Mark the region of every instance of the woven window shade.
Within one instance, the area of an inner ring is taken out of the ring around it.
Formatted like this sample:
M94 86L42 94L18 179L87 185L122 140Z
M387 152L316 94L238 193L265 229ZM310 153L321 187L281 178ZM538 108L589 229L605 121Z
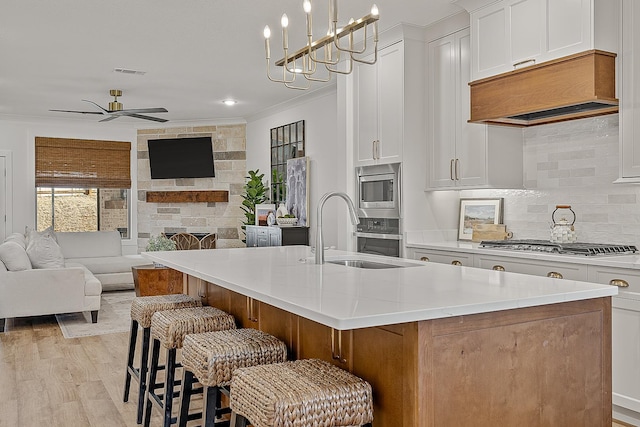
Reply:
M131 187L130 166L130 142L36 137L35 142L35 155L36 187L110 188L116 188L123 189Z

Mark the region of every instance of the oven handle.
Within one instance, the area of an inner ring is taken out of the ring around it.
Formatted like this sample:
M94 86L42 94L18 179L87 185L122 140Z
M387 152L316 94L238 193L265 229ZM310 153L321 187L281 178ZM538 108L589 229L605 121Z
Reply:
M354 232L355 236L357 237L374 238L378 239L399 240L403 240L403 235L391 234L367 233L359 232Z

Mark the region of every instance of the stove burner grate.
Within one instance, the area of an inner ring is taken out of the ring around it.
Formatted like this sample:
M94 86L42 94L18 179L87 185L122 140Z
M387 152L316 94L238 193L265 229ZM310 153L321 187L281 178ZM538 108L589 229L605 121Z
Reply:
M632 245L607 244L587 243L566 243L564 244L541 240L495 240L491 241L481 241L480 247L496 249L515 250L531 251L562 254L570 254L590 256L599 255L609 255L632 254L637 252L636 246Z

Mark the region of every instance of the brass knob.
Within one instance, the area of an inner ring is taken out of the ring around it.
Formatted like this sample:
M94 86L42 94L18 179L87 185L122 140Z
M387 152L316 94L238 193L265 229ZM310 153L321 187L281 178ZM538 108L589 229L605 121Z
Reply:
M428 262L430 261L428 257L424 256L420 258L421 261Z
M496 271L505 271L505 268L503 266L499 265L494 265L492 269Z
M463 263L458 260L455 260L451 262L452 265L461 266L462 264Z
M563 275L560 273L551 271L547 273L547 277L551 278L562 279L563 279Z
M622 279L611 279L609 283L610 285L619 287L624 288L625 288L629 287L629 283L626 281Z

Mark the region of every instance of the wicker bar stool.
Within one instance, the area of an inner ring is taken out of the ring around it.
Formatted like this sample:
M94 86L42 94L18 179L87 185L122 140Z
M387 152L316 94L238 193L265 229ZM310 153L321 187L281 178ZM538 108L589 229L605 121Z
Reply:
M237 427L245 427L250 423L255 427L322 426L326 427L349 426L371 426L373 418L372 388L366 381L326 362L316 359L304 359L296 361L238 369L234 372L230 387L230 404L232 411L231 425Z
M183 376L179 423L179 427L186 427L188 420L200 418L198 413L194 418L189 416L190 397L194 394L193 383L200 382L203 386L203 407L202 418L204 427L214 427L216 416L226 413L220 408L220 392L227 392L223 387L229 386L234 369L286 361L287 355L287 349L285 343L269 334L253 329L236 329L224 331L187 335L184 340L182 351Z
M153 314L158 311L191 307L197 307L202 305L200 300L183 294L176 294L172 295L135 297L131 306L131 325L123 401L128 402L132 376L139 384L138 391L137 420L138 425L142 423L148 365L151 319ZM139 325L143 329L142 346L142 351L140 363L140 368L135 368L134 363L138 330Z
M150 360L149 373L144 421L144 426L149 427L153 402L164 411L164 426L168 427L178 419L172 417L172 403L174 396L174 386L181 383L175 380L175 369L181 365L176 365L176 352L178 348L182 348L184 338L188 334L227 330L236 328L235 320L233 316L219 309L207 306L157 312L153 314L151 322L151 336L153 340L153 346ZM156 389L160 388L163 384L156 384L156 378L158 370L160 348L161 344L166 350L166 363L164 387L164 394L156 394Z

